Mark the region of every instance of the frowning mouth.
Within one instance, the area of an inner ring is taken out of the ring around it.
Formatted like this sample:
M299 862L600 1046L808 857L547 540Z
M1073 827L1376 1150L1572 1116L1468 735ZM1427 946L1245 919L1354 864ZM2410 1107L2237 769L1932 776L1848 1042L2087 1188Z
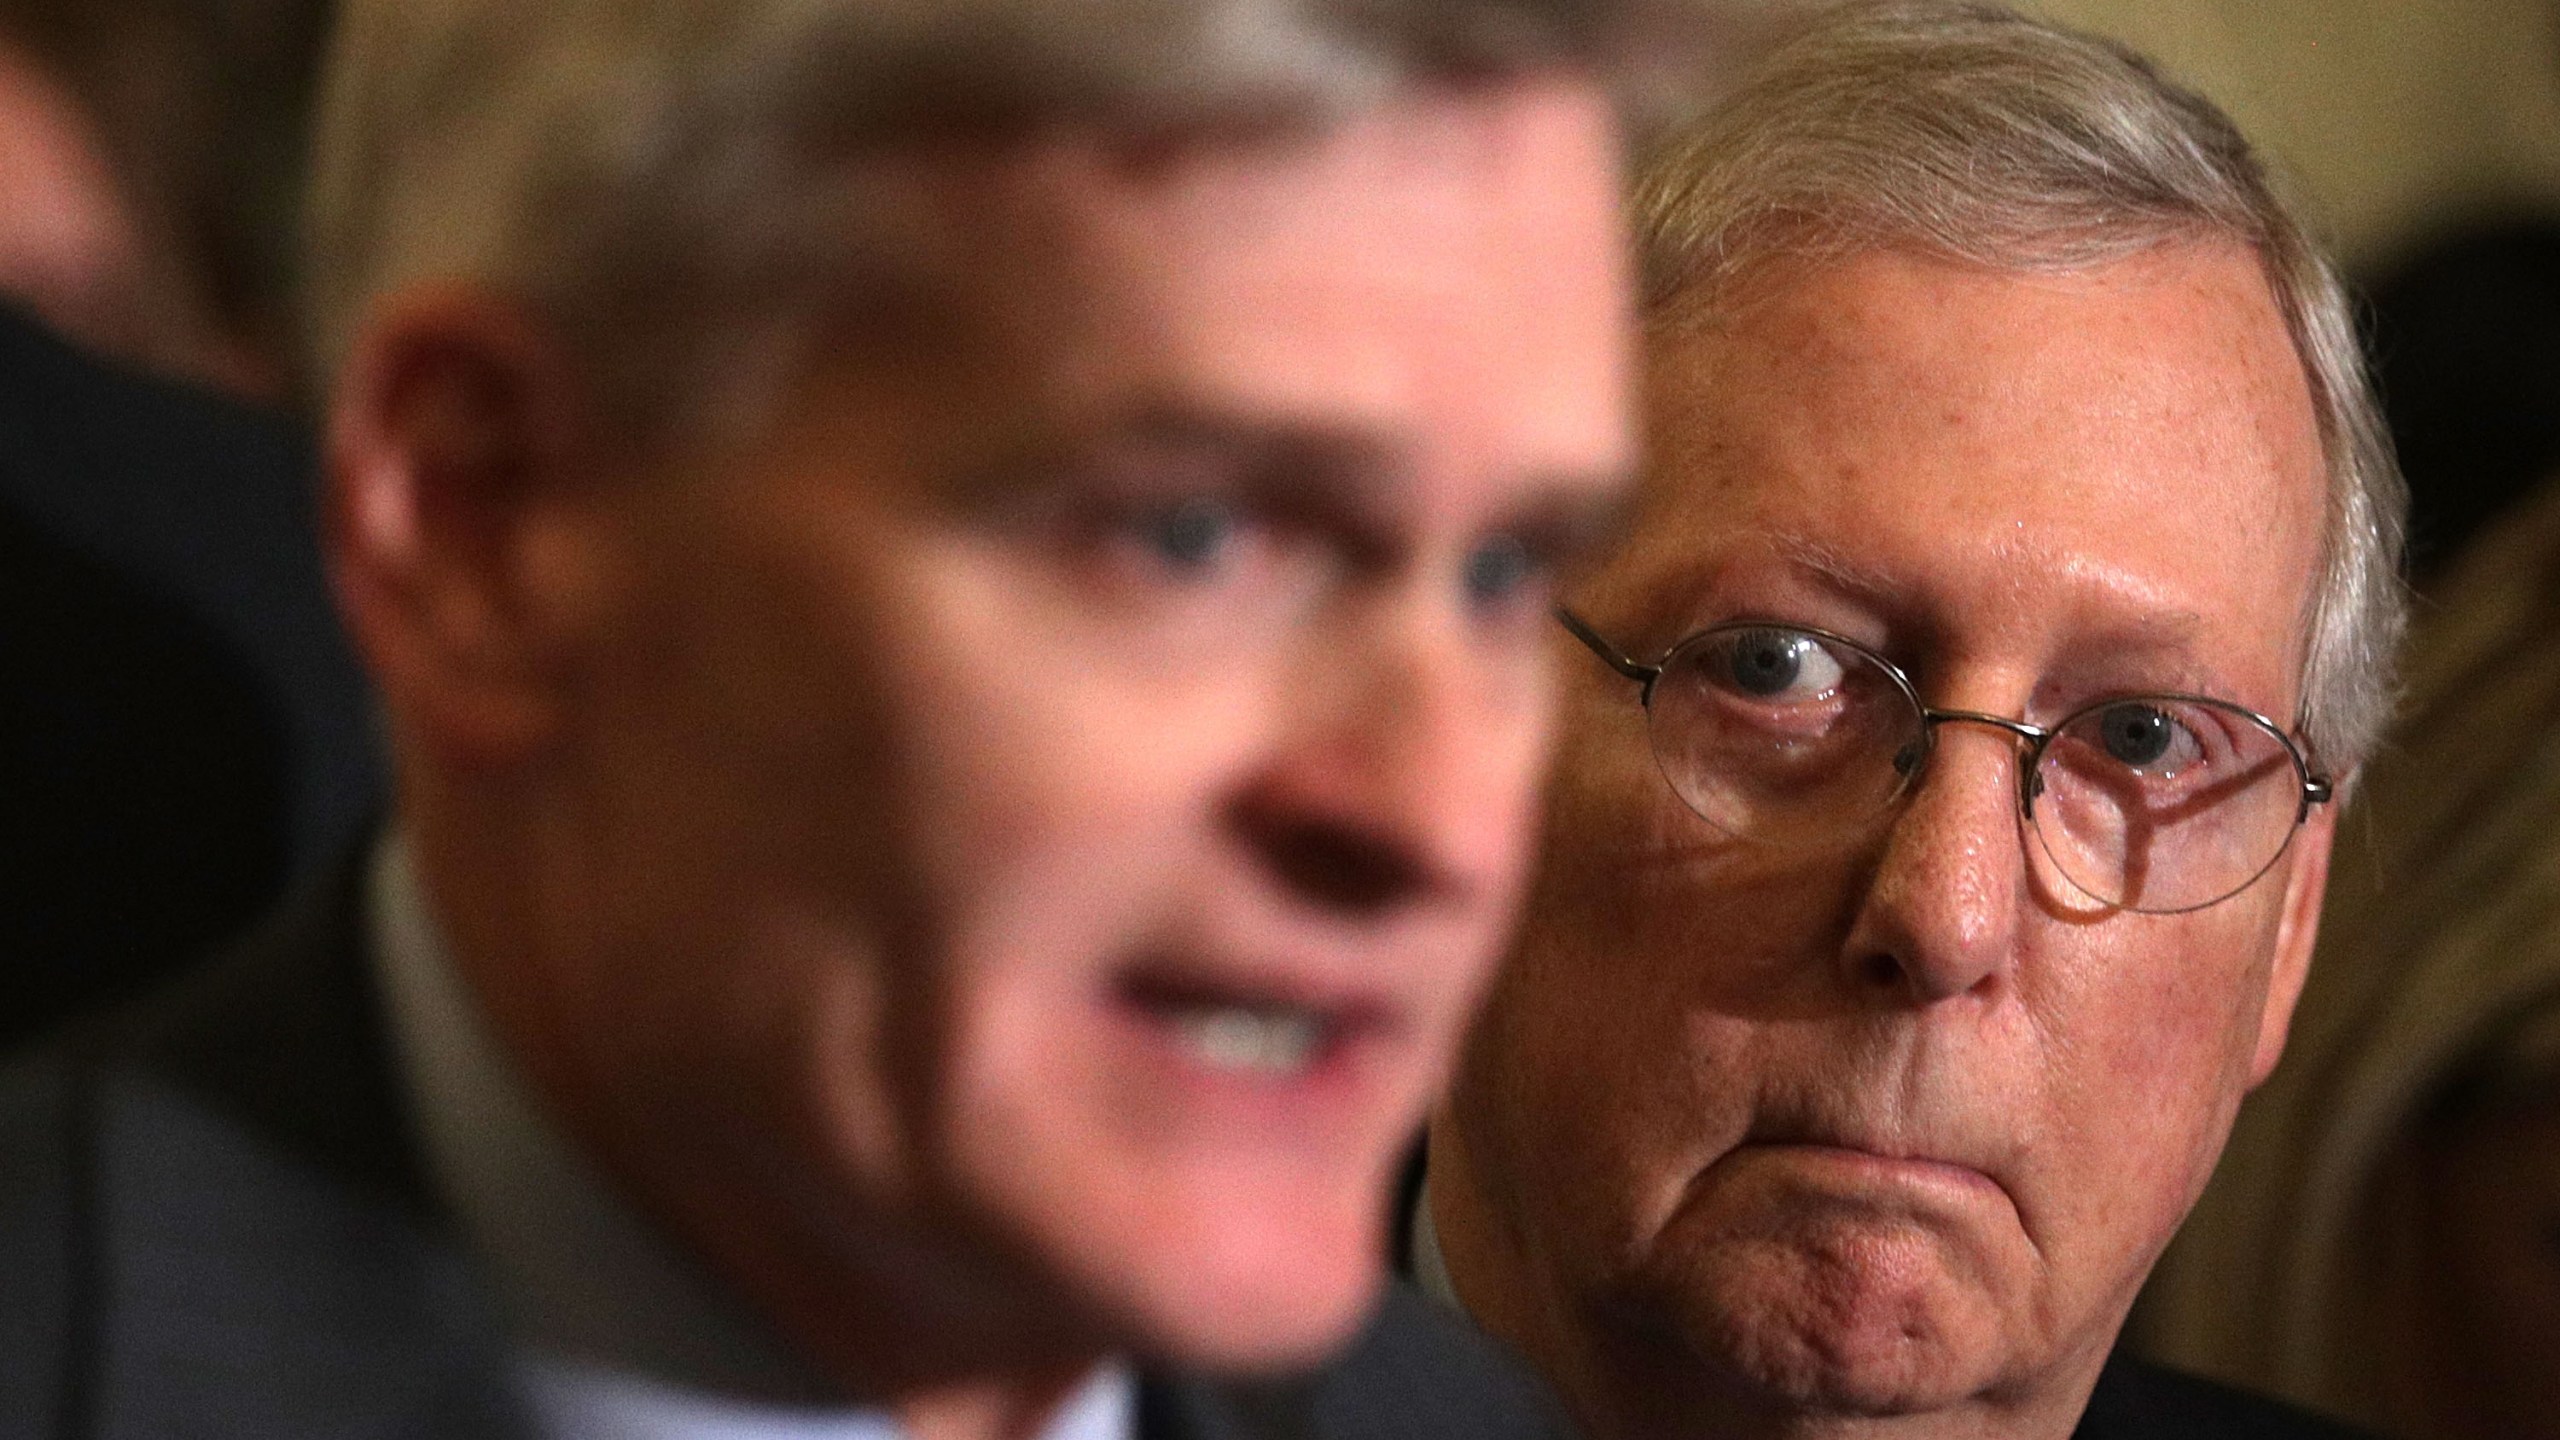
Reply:
M1790 1160L1854 1185L1888 1184L1950 1190L1986 1190L2005 1193L1986 1165L1964 1152L1964 1147L1860 1131L1859 1127L1764 1122L1748 1134L1735 1153Z
M1984 1172L1972 1166L1922 1155L1897 1155L1854 1146L1808 1141L1747 1142L1743 1149L1800 1160L1860 1181L1875 1183L1897 1182L1971 1189L1997 1189L1996 1183Z

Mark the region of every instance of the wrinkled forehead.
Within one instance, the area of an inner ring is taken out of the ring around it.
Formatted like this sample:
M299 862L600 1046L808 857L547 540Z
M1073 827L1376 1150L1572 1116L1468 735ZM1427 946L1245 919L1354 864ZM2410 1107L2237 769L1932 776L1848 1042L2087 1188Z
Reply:
M1739 611L1807 608L1929 652L2024 656L2133 644L2179 647L2293 700L2320 550L2326 487L2322 442L2302 364L2254 254L2238 246L2181 244L2085 271L2003 272L1887 251L1773 268L1694 326L1654 337L1647 381L1652 461L1635 534L1591 590L1646 628L1646 640Z

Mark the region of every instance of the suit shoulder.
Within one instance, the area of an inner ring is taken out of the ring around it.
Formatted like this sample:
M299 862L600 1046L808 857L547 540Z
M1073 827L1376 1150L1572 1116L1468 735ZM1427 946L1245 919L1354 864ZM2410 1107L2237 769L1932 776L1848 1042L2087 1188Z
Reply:
M2219 1437L2247 1437L2251 1440L2377 1440L2371 1433L2281 1401L2204 1378L2121 1356L2107 1365L2074 1440L2150 1440L2154 1437L2177 1437L2181 1440L2215 1440Z
M1412 1440L1443 1435L1471 1440L1558 1440L1572 1434L1552 1393L1508 1350L1463 1319L1398 1282L1356 1344L1317 1377L1312 1401L1316 1434L1327 1440Z
M7 1279L0 1287L0 1435L13 1439L51 1434L65 1402L68 1346L75 1317L73 1299L84 1191L79 1168L88 1138L81 1123L69 1059L63 1049L51 1048L22 1056L0 1069L0 1275Z

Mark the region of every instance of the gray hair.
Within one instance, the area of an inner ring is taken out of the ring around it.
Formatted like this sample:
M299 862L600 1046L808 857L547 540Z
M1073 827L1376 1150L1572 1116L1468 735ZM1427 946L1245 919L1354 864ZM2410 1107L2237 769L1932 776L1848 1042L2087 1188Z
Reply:
M1777 51L1712 113L1659 148L1640 175L1634 208L1646 273L1648 315L1658 328L1691 323L1753 269L1774 258L1900 249L2008 271L2094 267L2176 241L2227 237L2257 252L2310 384L2330 474L2321 561L2304 660L2305 734L2326 764L2351 773L2370 752L2393 709L2395 655L2408 604L2400 575L2407 494L2368 377L2343 283L2235 124L2207 99L2166 79L2145 58L2114 42L2053 27L1990 4L1889 0L1828 10Z
M1592 72L1641 106L1689 88L1734 19L1717 0L348 0L325 83L309 217L312 358L323 379L338 371L366 305L407 285L439 279L477 283L534 304L597 364L647 368L623 379L655 409L755 357L736 331L783 329L812 303L813 270L859 266L864 199L845 183L853 155L871 141L1061 119L1138 127L1232 122L1322 123L1413 83L1572 65Z

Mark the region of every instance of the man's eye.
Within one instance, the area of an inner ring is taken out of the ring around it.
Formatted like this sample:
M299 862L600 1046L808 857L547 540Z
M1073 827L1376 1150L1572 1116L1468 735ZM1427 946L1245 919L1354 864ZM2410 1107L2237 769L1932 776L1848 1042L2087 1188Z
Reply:
M1469 603L1478 608L1490 608L1512 600L1538 579L1545 567L1522 540L1508 535L1492 537L1477 547L1465 560L1464 585Z
M1132 536L1150 557L1178 575L1196 576L1215 569L1232 549L1243 522L1236 506L1227 500L1196 496L1169 506L1137 512L1129 521Z
M2138 768L2151 766L2167 753L2174 738L2172 722L2164 712L2148 705L2121 705L2109 709L2099 717L2104 746L2110 755L2121 763Z
M2201 748L2196 736L2169 711L2155 705L2137 702L2110 706L2097 716L2100 741L2106 753L2116 762L2139 771L2166 771L2174 773L2201 757Z
M1755 699L1808 698L1832 693L1846 677L1842 663L1814 637L1791 630L1769 628L1744 631L1729 639L1713 676L1736 692Z

